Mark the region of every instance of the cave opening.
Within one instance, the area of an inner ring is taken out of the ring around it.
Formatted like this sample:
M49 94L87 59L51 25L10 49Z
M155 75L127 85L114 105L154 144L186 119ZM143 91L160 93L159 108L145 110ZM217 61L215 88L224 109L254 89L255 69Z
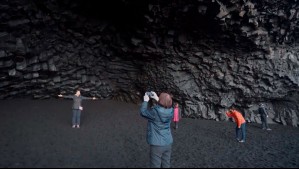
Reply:
M30 96L38 99L56 97L56 93L73 93L75 88L81 87L91 96L95 96L101 99L112 99L135 103L142 101L142 94L149 88L158 92L167 91L172 93L175 100L184 106L184 111L187 117L195 113L197 117L219 120L221 112L234 105L240 105L249 111L248 105L254 105L262 101L271 103L271 99L283 101L298 96L289 96L290 91L297 91L298 81L298 49L296 41L298 34L298 5L293 1L274 2L270 1L256 1L192 0L143 0L88 1L78 0L48 0L42 1L34 0L18 1L20 0L0 1L0 8L3 12L0 16L0 71L0 78L2 82L0 86L0 98L4 99Z

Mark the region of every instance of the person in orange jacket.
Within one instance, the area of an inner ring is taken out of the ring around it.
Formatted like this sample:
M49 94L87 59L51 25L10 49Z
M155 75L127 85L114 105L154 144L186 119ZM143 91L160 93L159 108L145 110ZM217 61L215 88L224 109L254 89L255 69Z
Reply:
M237 125L236 128L236 137L237 141L242 143L245 142L246 138L246 122L242 114L238 111L234 109L230 109L226 114L228 117L233 118ZM242 136L240 140L239 134L241 130L242 134Z

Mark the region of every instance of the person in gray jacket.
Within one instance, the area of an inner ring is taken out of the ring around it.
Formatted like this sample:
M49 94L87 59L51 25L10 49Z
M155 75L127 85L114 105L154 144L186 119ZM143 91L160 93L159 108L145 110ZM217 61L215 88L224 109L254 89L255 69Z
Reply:
M81 112L83 109L82 104L82 100L88 100L86 99L92 100L90 99L95 100L97 99L94 96L93 98L89 97L85 97L81 96L81 93L79 89L76 92L76 94L71 96L64 96L60 94L60 95L57 96L59 97L71 99L73 99L73 104L72 109L73 113L72 122L72 128L76 128L74 127L80 128L80 124Z
M271 130L268 125L267 120L267 119L269 116L266 110L265 109L265 105L262 103L259 104L259 108L258 110L261 117L262 127L263 130Z
M171 151L172 147L173 139L171 132L171 128L170 126L173 116L172 99L170 95L166 93L161 93L159 98L155 92L151 92L152 94L150 97L158 101L158 104L150 108L148 106L149 97L146 93L144 96L144 101L142 104L140 111L141 116L148 120L147 129L147 142L150 146L150 168L170 168Z

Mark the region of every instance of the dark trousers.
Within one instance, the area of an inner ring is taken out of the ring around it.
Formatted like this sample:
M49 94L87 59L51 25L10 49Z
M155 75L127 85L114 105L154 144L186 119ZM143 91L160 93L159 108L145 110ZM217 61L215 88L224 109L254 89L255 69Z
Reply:
M246 138L246 123L241 124L241 126L239 129L238 126L236 126L236 139L241 140L244 140L245 142ZM240 132L243 134L241 136L243 137L240 139Z
M170 167L171 149L172 145L164 146L158 146L150 145L150 167L153 168L170 168Z
M261 116L262 128L264 129L268 129L269 127L267 121L267 117L265 116Z
M174 122L174 129L178 129L178 122Z
M72 126L73 125L80 125L80 122L81 110L77 109L73 109Z

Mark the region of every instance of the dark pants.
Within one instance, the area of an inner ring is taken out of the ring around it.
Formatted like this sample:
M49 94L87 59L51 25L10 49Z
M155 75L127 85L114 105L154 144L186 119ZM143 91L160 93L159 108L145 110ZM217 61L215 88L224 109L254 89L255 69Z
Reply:
M72 126L73 125L80 125L80 122L81 110L77 109L73 109Z
M150 167L153 168L170 168L171 148L172 147L171 145L165 146L158 146L150 145Z
M241 126L239 129L238 126L236 126L236 139L241 140L244 140L245 142L246 138L246 123L241 124ZM240 139L240 132L242 132L242 138Z
M178 129L178 122L174 122L174 129Z
M269 127L267 121L267 117L265 116L261 116L262 128L263 129L268 129Z

